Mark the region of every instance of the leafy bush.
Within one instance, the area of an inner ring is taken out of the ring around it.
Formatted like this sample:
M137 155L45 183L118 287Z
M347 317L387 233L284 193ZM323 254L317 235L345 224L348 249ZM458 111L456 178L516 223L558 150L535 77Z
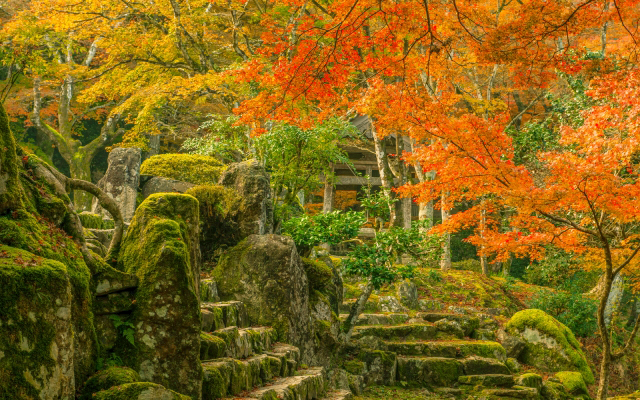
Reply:
M586 297L577 291L561 291L541 290L535 298L530 303L531 308L541 309L551 315L571 329L576 336L585 337L591 336L597 329L596 319L597 301Z
M416 261L424 264L428 264L438 259L441 253L440 237L433 235L427 235L422 232L423 225L421 221L413 224L411 229L407 230L399 227L393 227L385 231L377 232L375 239L372 243L364 243L356 247L342 263L345 273L369 278L374 288L379 289L383 284L393 282L398 279L412 278L414 273L414 267L409 265L399 265L394 263L403 255L408 255Z
M188 182L199 185L206 185L217 184L220 177L225 168L219 161L212 157L200 155L178 154L164 154L151 157L143 162L141 166L140 173L144 175L152 175Z
M596 283L599 276L599 271L585 271L580 269L581 259L575 255L553 247L548 247L546 257L542 260L531 263L526 268L522 278L527 283L540 286L544 286L571 291L585 292L591 289Z
M314 246L324 243L335 245L354 237L359 233L360 228L365 221L364 213L358 212L344 212L337 211L329 213L310 216L305 216L290 219L283 224L283 233L291 237L295 242L300 254L306 257Z

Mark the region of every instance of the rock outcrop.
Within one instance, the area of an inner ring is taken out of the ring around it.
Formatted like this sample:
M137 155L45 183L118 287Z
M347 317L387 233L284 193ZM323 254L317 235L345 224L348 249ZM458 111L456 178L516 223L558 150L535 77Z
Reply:
M509 334L519 338L525 342L524 348L519 355L519 360L526 364L534 366L543 371L553 372L566 371L577 371L581 373L584 381L590 384L594 383L594 377L579 343L570 329L542 310L532 309L527 309L514 314L505 327L505 331Z
M191 183L172 179L154 176L147 180L142 187L142 196L144 200L151 195L157 193L184 193L195 185Z
M156 383L198 400L201 396L202 370L200 364L200 331L201 327L198 295L199 287L199 217L197 200L191 196L179 194L157 194L151 196L140 205L125 236L120 253L119 266L127 272L137 276L139 281L136 297L136 306L132 321L135 328L135 349L128 361L139 374L142 380Z
M269 176L264 167L254 160L232 164L224 171L220 179L221 185L235 189L238 194L244 201L243 210L239 217L239 228L243 238L253 234L268 234L273 232L273 209Z
M313 333L309 307L309 284L300 258L297 253L295 245L290 238L276 235L251 235L223 256L213 273L218 289L218 294L223 301L232 300L242 301L246 305L251 325L269 325L275 328L279 340L286 341L300 348L303 362L308 363L313 357Z
M109 153L108 160L108 167L105 174L97 184L104 192L118 203L124 220L128 222L132 219L136 208L136 201L140 178L141 150L137 148L116 148ZM92 205L92 212L107 218L112 218L110 214L99 205L97 199L94 198Z

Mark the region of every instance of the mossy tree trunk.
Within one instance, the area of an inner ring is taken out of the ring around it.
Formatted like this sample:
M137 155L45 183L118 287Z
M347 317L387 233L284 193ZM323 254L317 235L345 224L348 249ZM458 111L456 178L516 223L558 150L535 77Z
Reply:
M343 325L343 341L345 344L349 342L353 333L353 331L357 323L358 316L364 311L364 308L374 288L373 284L371 280L369 280L366 287L351 308L350 312Z
M451 233L445 233L443 239L443 251L440 262L440 266L443 271L448 271L451 267ZM441 209L442 221L443 223L447 221L449 217L449 212L446 207L447 194L444 191L441 196Z

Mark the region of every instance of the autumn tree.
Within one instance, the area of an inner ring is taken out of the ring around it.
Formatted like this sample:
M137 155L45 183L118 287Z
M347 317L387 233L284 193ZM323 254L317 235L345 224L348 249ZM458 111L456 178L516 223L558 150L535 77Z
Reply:
M250 88L237 86L225 78L226 72L238 63L249 60L260 43L254 26L262 14L274 6L260 1L179 1L143 2L46 0L30 3L26 11L16 14L4 27L5 66L23 75L21 90L10 109L51 138L70 167L72 177L89 179L89 164L98 149L112 143L114 137L124 132L124 145L146 147L149 137L160 134L181 138L192 136L209 113L228 114L239 98L250 93ZM82 143L79 139L83 118L97 119L103 124L100 136L89 143ZM77 199L78 205L86 206L87 200Z
M573 161L571 179L563 180L560 160L571 151L545 154L548 174L534 174L523 165L515 165L513 141L504 129L520 129L529 119L545 117L546 94L562 87L557 70L573 73L590 63L596 76L609 72L608 62L615 57L619 66L634 65L637 39L632 30L638 9L634 1L469 1L412 1L392 2L337 0L326 5L284 1L290 19L275 21L264 35L260 53L238 78L259 87L259 91L236 110L259 133L269 119L307 126L328 115L353 111L371 116L378 138L397 134L412 138L412 152L404 157L424 174L435 172L434 180L424 179L409 190L422 204L433 200L446 213L462 200L475 204L470 209L452 216L436 230L446 233L468 226L477 228L473 240L483 257L517 255L541 256L544 243L560 238L577 248L605 249L613 240L599 233L595 225L600 223L590 208L596 188L588 183L584 197L572 179L587 176L581 170L598 157L588 149ZM603 182L613 182L608 196L621 197L631 187L617 179L615 165L602 165ZM604 357L598 398L606 398L609 356ZM620 215L599 202L597 211L615 219ZM628 153L609 153L616 163L625 164ZM497 218L505 210L510 211L507 230L497 229L506 223ZM583 54L598 51L602 61L584 59ZM610 261L612 272L626 263ZM566 135L566 149L578 146ZM601 253L602 265L606 268L606 253ZM588 164L580 165L578 161L591 159ZM624 141L627 134L620 133L619 140ZM635 211L617 222L633 217Z

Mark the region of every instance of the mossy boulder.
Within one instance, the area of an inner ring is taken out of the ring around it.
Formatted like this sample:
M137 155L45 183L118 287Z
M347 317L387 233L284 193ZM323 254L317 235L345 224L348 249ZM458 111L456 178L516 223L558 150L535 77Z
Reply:
M89 400L93 399L93 394L117 386L141 381L138 373L130 368L122 367L110 367L100 371L92 376L84 383L82 393L79 400Z
M30 285L28 279L8 278L14 274L18 277L23 272L28 273L29 261L23 263L21 260L41 259L57 261L64 266L71 286L71 318L67 321L73 334L66 339L74 346L73 359L75 380L81 382L93 371L97 349L97 339L93 323L91 287L91 274L76 243L69 237L69 233L41 219L36 210L33 210L34 214L25 210L21 210L5 216L0 216L0 242L17 249L22 249L31 255L13 257L18 261L12 266L7 263L7 268L16 268L4 277L11 282L9 286L3 285L3 294L9 296L1 302L3 310L17 308L23 311L18 301L21 297L15 293L31 293L31 297L24 297L36 302L35 296L46 297L49 285L45 276L37 284L27 290L22 285ZM6 327L12 337L17 333ZM65 219L65 223L69 223L70 213ZM8 313L4 317L15 321ZM40 306L33 306L45 313L46 309L40 310ZM29 188L25 193L32 193ZM41 295L35 293L42 291Z
M141 175L149 175L162 177L192 183L196 185L208 185L217 184L222 173L226 168L219 163L215 158L207 156L183 154L164 154L153 156L144 161L140 168Z
M527 309L514 314L505 327L507 333L518 337L525 341L525 347L519 356L519 360L526 364L534 366L543 371L555 372L562 371L577 371L581 373L585 382L590 384L594 383L594 377L579 343L570 329L542 310L534 309Z
M200 236L203 259L208 261L214 258L217 253L221 248L234 246L244 238L240 230L239 217L242 213L244 209L243 200L235 190L218 185L199 185L186 190L186 194L193 196L199 201L200 213L200 221L201 225Z
M555 374L555 376L562 384L569 393L573 395L588 395L589 394L587 386L580 372L572 371L562 371Z
M135 383L130 383L117 386L95 393L91 400L149 400L153 399L162 400L191 400L192 398L168 389L160 385L148 382L137 382Z
M239 218L239 228L243 238L253 234L268 234L273 232L273 205L270 184L270 178L264 167L257 160L251 160L232 164L225 170L220 178L220 184L226 187L234 189L243 200L244 204L244 208Z
M275 235L252 235L223 255L213 273L213 278L217 283L219 295L222 301L233 300L241 301L245 304L251 325L262 325L271 326L276 329L278 340L291 343L299 347L303 355L303 362L309 363L313 356L313 332L309 301L309 286L306 275L294 243L291 238Z
M305 257L301 258L303 267L306 273L309 283L310 289L322 291L329 285L332 283L333 273L332 269L325 263L319 260L313 260Z
M151 196L139 206L123 241L118 265L129 274L137 275L139 281L136 296L136 308L133 314L133 323L135 327L135 348L123 356L127 363L137 371L143 380L157 383L176 391L198 398L201 391L202 371L200 363L200 331L201 327L197 278L199 273L199 241L198 234L199 220L198 201L191 196L180 194L157 194Z
M536 388L539 392L542 388L543 382L543 378L539 374L531 373L524 373L526 374L519 375L516 379L516 384L520 386L532 388Z
M0 314L0 398L12 399L25 398L72 398L75 392L74 381L74 349L72 315L73 302L71 277L66 266L60 262L43 258L16 248L0 245L0 306L2 310Z

